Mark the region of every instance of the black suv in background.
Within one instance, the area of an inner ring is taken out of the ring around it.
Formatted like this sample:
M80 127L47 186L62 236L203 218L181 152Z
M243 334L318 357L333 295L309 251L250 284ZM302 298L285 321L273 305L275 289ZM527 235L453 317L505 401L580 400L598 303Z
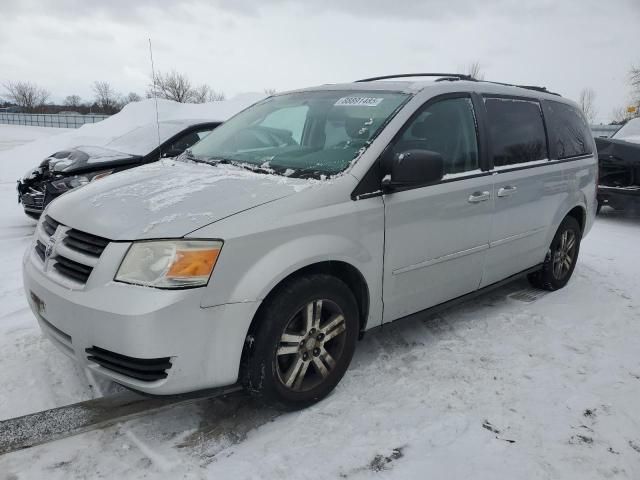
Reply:
M598 207L598 211L604 204L616 210L621 210L640 207L640 118L634 118L627 123L610 138L595 138L599 157Z
M57 152L42 161L38 167L28 172L17 184L18 201L23 204L25 213L36 220L48 204L56 197L72 189L116 172L159 160L160 158L177 156L203 138L221 123L201 120L168 120L137 127L103 146L78 146L74 148Z

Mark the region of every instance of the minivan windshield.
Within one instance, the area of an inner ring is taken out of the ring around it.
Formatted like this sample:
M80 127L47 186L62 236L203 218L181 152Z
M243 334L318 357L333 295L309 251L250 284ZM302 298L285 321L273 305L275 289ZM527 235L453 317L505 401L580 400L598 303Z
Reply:
M287 176L306 178L321 178L341 172L366 148L385 124L408 98L407 94L385 91L335 91L314 91L286 94L267 98L235 116L192 147L185 155L192 160L214 163L232 163L254 169Z

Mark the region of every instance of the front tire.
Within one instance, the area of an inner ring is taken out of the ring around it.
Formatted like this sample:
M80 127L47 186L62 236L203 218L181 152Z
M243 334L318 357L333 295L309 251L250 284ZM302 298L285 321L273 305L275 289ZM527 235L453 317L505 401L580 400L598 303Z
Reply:
M268 299L258 314L255 332L249 337L242 375L245 388L268 403L290 410L303 408L317 402L329 394L339 382L348 368L354 352L359 329L359 311L357 303L349 287L342 281L332 276L323 274L313 274L295 278L282 285L272 297Z
M581 237L581 229L575 218L571 217L566 217L560 225L552 242L542 267L538 272L533 273L528 276L530 283L534 286L545 290L554 291L564 287L568 282L571 277L576 265L579 252Z

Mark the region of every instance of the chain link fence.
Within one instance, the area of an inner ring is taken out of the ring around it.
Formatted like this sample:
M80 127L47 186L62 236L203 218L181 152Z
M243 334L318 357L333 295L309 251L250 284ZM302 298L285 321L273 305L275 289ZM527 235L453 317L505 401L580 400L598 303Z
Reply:
M0 112L0 124L19 125L65 128L78 128L87 123L94 123L99 122L109 117L109 115L99 114L89 114L85 115L77 114L37 114L15 113Z
M87 123L97 123L109 117L109 115L101 114L36 114L16 113L0 112L0 124L37 126L46 127L71 128L78 128ZM591 125L591 129L594 137L609 137L621 127L617 125Z

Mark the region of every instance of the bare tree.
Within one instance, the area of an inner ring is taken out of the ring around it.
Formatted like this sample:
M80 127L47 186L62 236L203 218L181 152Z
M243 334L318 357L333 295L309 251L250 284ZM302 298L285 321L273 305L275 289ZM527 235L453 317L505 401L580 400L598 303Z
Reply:
M161 72L157 72L147 93L147 97L156 97L183 103L191 103L194 99L194 92L190 80L184 75L173 70L171 72L164 74Z
M636 108L636 116L640 114L640 66L632 66L632 67L629 73L629 82L632 88L632 99L635 104Z
M211 102L222 101L226 100L226 96L224 92L220 91L216 91L206 84L203 84L193 89L194 96L193 97L193 103L202 103Z
M578 102L589 123L592 124L595 122L595 118L597 114L597 111L594 104L595 98L595 93L593 89L589 88L584 88L580 93Z
M629 120L629 113L626 107L618 107L614 108L610 115L612 119L611 124L617 125L621 125L625 123Z
M95 98L95 103L97 107L106 113L116 113L121 107L120 95L114 90L108 82L104 81L95 81L92 86Z
M224 92L218 92L214 90L209 86L205 84L203 84L198 87L193 88L193 93L191 103L202 103L218 101L222 101L226 99Z
M205 103L213 100L209 100L210 95L214 93L208 85L204 84L200 86L193 89L192 94L192 103Z
M632 66L632 67L629 73L629 81L633 89L639 94L640 94L640 66Z
M214 90L207 85L203 84L195 90L196 94L196 98L194 103L200 103L211 102L222 101L226 100L226 96L224 92ZM206 92L206 95L203 93Z
M142 100L141 96L135 92L131 92L123 98L123 103L126 104Z
M271 96L276 94L277 92L275 88L266 88L265 87L264 92L267 96Z
M80 96L75 94L66 97L64 101L64 105L68 107L76 108L80 106L82 104L82 100Z
M33 83L24 81L19 81L15 82L9 81L3 85L6 91L5 96L11 102L29 111L33 111L44 106L50 95L49 91Z
M482 71L482 66L479 61L474 61L470 63L465 67L465 74L476 80L484 80L484 74Z
M209 85L203 84L199 86L194 86L188 77L184 74L173 71L165 74L161 72L156 73L152 83L146 93L147 98L157 97L182 103L201 103L225 100L226 96L223 92L218 92L212 89Z

